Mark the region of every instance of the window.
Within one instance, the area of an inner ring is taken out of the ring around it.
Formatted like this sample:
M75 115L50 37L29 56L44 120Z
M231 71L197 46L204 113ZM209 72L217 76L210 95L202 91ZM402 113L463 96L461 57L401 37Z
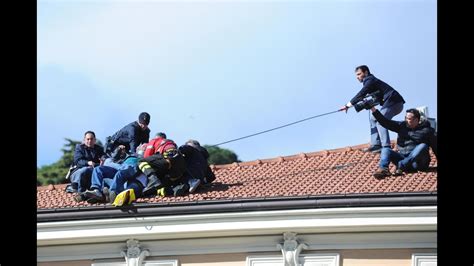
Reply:
M412 254L412 266L437 266L437 255L433 253L425 254L417 253L419 254Z
M339 254L306 254L299 256L300 262L302 266L339 266ZM281 255L274 256L251 256L247 257L246 264L248 266L282 266L284 262Z

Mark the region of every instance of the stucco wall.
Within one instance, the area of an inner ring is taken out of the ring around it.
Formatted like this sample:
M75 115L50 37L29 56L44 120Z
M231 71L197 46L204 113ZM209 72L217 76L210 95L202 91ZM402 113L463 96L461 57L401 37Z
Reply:
M381 249L359 250L332 250L313 252L305 252L302 254L313 253L311 254L324 253L339 253L340 255L341 266L377 266L381 265L388 266L411 266L411 257L413 253L436 253L436 249ZM150 260L169 259L178 259L180 266L245 266L246 257L252 255L252 256L265 255L282 255L279 253L251 253L247 254L243 253L238 253L234 254L197 255L169 257L149 257ZM63 261L59 262L46 262L38 263L39 266L57 266L61 265L68 266L90 266L93 261L86 261L77 261L67 262Z

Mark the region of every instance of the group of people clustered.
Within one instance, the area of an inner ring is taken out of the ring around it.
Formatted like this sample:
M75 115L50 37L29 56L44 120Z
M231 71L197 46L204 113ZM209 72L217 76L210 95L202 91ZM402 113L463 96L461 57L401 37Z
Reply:
M84 142L76 146L74 154L74 164L75 170L71 175L71 185L67 187L66 192L75 193L74 200L92 203L101 202L109 202L116 206L129 204L139 197L156 195L163 196L170 195L179 196L194 192L199 185L212 183L215 177L207 162L208 151L195 140L190 140L179 147L163 133L159 133L149 142L149 129L150 115L144 112L139 115L138 120L127 125L106 140L105 149L96 144L95 132L87 131L84 135ZM374 76L365 64L355 68L356 78L363 84L363 88L345 105L340 110L346 111L363 100L370 94L377 93L380 97L380 111L374 106L370 106L371 111L369 115L371 138L370 146L363 151L380 153L379 169L372 175L379 180L392 175L402 175L406 172L419 171L427 171L431 160L429 152L430 146L437 157L437 139L435 131L427 120L422 120L420 113L416 108L406 109L405 121L394 121L390 119L403 111L405 99L389 85ZM396 150L392 150L388 130L398 133ZM391 162L397 167L394 173L389 172L389 166Z
M210 183L216 179L207 162L209 155L208 151L195 140L188 140L185 144L178 147L174 141L167 138L166 133L159 132L154 139L149 140L150 130L148 126L150 122L150 115L146 112L141 112L137 121L130 123L111 136L107 137L105 147L96 144L96 137L93 131L86 131L82 144L76 145L74 153L74 164L71 168L70 178L72 183L66 187L66 192L74 193L74 200L78 202L83 201L90 203L106 202L111 203L115 206L121 206L131 203L140 197L157 195L162 196L172 195L181 196L192 193L201 185Z

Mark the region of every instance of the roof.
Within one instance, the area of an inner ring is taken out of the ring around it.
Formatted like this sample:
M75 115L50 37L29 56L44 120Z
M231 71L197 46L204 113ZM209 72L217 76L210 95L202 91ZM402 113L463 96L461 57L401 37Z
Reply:
M407 194L424 192L432 194L437 192L437 160L433 153L429 171L412 173L404 175L388 177L382 180L375 179L372 175L378 167L380 154L363 152L362 148L368 147L368 143L356 146L310 153L303 153L295 155L223 165L211 166L216 176L216 180L207 187L200 187L195 193L182 197L169 197L139 198L135 204L139 206L154 203L176 206L188 203L203 203L242 200L256 200L263 201L278 198L296 198L318 196L377 195L391 193ZM95 208L106 204L89 204L85 202L78 203L73 200L72 195L64 191L66 184L37 187L37 210L82 209ZM395 167L392 163L389 169L393 172Z

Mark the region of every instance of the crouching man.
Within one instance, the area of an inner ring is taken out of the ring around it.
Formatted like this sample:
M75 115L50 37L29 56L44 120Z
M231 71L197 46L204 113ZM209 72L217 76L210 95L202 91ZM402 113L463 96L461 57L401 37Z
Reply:
M437 138L432 127L428 121L424 121L420 122L420 112L415 109L407 109L404 121L395 121L385 118L374 106L371 109L373 115L380 124L387 129L398 133L397 140L397 144L398 152L386 147L381 150L380 161L378 170L373 174L375 178L380 179L391 175L389 168L390 162L394 163L397 169L393 175L401 175L405 172L416 171L424 171L428 169L430 161L429 147L431 147L437 157Z

